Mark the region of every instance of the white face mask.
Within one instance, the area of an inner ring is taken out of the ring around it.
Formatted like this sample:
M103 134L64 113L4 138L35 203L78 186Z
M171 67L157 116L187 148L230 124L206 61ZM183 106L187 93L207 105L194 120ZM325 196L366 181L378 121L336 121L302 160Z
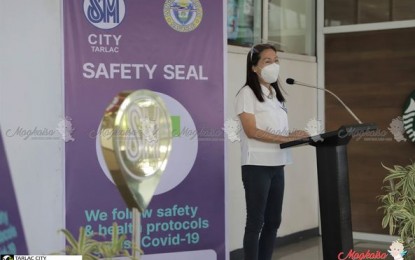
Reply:
M272 63L272 64L265 66L261 71L261 76L262 78L265 82L270 84L276 82L278 77L280 68L279 64L275 63Z

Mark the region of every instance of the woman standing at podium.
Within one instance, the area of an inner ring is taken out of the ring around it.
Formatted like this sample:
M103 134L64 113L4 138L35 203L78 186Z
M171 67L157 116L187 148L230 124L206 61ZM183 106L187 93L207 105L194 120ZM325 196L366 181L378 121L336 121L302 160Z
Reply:
M245 260L271 260L275 242L277 230L280 227L284 189L284 165L291 163L291 157L287 149L280 149L279 144L309 136L305 131L296 131L289 134L287 111L284 98L277 81L280 68L276 48L268 44L258 44L251 49L247 56L247 65L246 69L247 75L246 82L236 96L235 110L241 122L243 130L241 134L241 151L242 177L245 193L247 215L243 243Z

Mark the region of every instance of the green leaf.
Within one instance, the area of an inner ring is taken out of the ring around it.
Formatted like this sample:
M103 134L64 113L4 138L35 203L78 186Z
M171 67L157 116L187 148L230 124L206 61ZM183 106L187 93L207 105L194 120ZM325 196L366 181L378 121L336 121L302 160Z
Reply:
M65 236L66 240L66 242L67 240L70 246L71 247L67 248L67 253L71 252L70 248L77 248L77 242L76 240L70 232L66 229L61 229L61 232L63 232Z

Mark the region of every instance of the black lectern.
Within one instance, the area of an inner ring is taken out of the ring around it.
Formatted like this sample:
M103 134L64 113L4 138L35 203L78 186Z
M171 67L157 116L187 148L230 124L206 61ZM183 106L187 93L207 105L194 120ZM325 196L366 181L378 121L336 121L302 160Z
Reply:
M329 260L338 259L339 253L344 252L345 256L353 247L353 240L350 201L347 150L347 145L353 135L362 135L369 131L377 130L375 124L359 124L340 127L337 131L328 132L320 135L281 144L281 149L301 145L308 144L316 147L317 161L319 195L323 249L323 254L324 260Z

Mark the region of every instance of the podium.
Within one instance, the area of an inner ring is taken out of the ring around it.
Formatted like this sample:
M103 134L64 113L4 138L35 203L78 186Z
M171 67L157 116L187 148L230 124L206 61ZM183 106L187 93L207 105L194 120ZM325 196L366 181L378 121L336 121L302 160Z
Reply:
M353 242L350 199L348 169L347 145L353 136L363 134L377 129L376 125L372 124L358 124L356 125L341 126L338 130L302 139L280 144L281 149L303 145L311 145L316 147L319 197L323 254L323 260L329 260L338 259L339 253L344 252L345 256L353 247Z

